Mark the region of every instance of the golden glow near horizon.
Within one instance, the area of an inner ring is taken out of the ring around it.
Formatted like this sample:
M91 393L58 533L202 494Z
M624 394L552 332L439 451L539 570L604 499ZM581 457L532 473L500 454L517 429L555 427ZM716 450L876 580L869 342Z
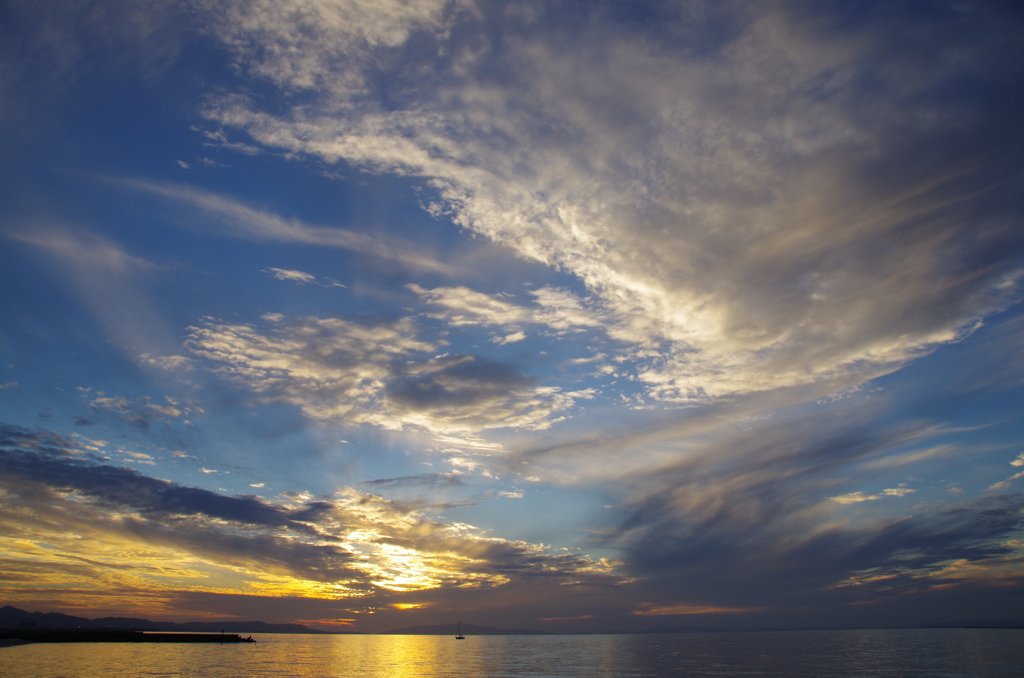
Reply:
M87 543L75 538L70 546L57 534L40 535L34 540L0 538L0 562L5 573L1 576L9 597L20 599L59 599L74 607L95 607L95 598L106 598L105 606L116 607L127 603L137 607L140 593L197 592L219 594L239 594L272 597L295 597L333 600L366 597L375 589L364 585L369 582L382 589L400 593L434 589L463 577L494 584L498 578L462 572L466 560L458 559L459 570L444 566L443 560L435 555L427 559L413 550L387 546L373 561L354 567L366 576L345 581L319 582L293 575L270 572L251 565L239 566L207 561L176 549L93 535ZM398 604L391 606L399 610L423 608L424 604Z
M71 492L55 493L47 507L28 517L10 489L0 510L0 521L18 528L0 537L0 553L8 595L17 599L65 599L69 606L88 606L87 601L106 594L112 606L135 600L143 590L156 598L174 593L230 594L280 598L289 597L328 600L361 599L383 591L398 594L448 587L471 588L500 586L510 581L507 575L488 572L487 549L497 546L508 547L510 543L478 535L469 525L449 526L428 521L416 511L401 511L380 497L346 488L338 492L330 510L324 511L317 522L303 523L309 534L277 529L275 548L317 559L304 571L300 557L296 563L284 563L272 553L247 546L249 530L228 520L194 516L176 532L173 520L156 525L140 513L119 513ZM580 561L575 564L582 574L610 575L612 568L605 562ZM512 544L528 555L544 557L545 549L538 545ZM312 496L284 497L280 506L306 506ZM394 603L393 610L412 610L427 606L423 603ZM153 613L167 614L158 603Z
M255 529L250 523L196 512L190 515L157 513L157 520L144 508L130 511L78 491L51 491L47 501L28 510L24 498L40 490L37 486L9 484L2 489L0 549L1 575L9 600L59 602L64 610L123 609L141 616L180 617L172 599L185 594L250 596L331 601L350 600L352 614L371 614L384 608L401 612L429 608L432 602L386 601L387 597L446 588L500 588L512 579L493 567L493 558L517 557L561 587L593 580L620 584L637 581L616 575L620 562L551 553L547 546L490 538L469 524L439 522L373 494L345 487L329 498L300 493L245 505L257 514L269 512L268 525ZM1019 582L1024 544L1011 540L1004 542L1008 555L976 562L959 559L934 563L927 568L879 568L855 573L830 588L837 589L867 585L898 577L929 581L935 590L962 582L983 581L1002 586ZM640 617L743 613L761 611L765 608L646 602L634 607L632 614ZM594 615L569 615L562 617L537 617L542 621L583 621ZM314 622L349 625L351 618ZM171 485L158 485L162 490L173 491Z

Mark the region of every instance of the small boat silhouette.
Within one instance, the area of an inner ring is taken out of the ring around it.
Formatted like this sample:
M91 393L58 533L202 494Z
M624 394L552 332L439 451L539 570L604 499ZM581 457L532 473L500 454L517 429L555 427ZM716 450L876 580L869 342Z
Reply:
M459 620L457 628L457 634L455 637L456 640L462 640L465 638L464 637L461 633L461 620Z

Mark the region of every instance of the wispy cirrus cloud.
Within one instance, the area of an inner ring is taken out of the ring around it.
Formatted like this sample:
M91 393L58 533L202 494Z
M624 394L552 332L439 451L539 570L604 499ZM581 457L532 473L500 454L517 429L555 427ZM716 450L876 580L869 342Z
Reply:
M105 275L131 275L159 270L159 266L143 258L132 255L115 243L96 235L66 224L41 224L25 230L6 234L11 239L35 246L65 260L70 264L81 270L82 275L90 274L94 277Z
M364 486L385 488L404 487L451 487L464 485L464 481L457 475L449 473L429 473L412 476L378 479L363 481L359 484Z
M1003 84L1021 70L993 48L999 14L975 8L960 18L955 58L943 45L951 25L937 20L910 40L889 39L904 18L871 13L859 24L825 24L785 3L753 9L729 5L729 31L703 30L710 17L679 6L665 11L703 50L681 48L675 38L618 31L580 5L568 11L581 16L568 43L560 21L544 22L544 10L485 17L460 4L376 13L368 28L338 20L320 21L300 36L289 28L297 17L339 17L355 8L320 2L281 6L271 13L240 3L213 29L258 76L285 91L303 91L303 103L274 112L240 94L211 99L205 115L270 147L384 171L418 174L432 180L440 195L434 209L532 259L575 274L616 321L607 331L648 352L638 376L656 399L685 402L829 380L856 383L897 368L920 353L968 334L980 319L1019 299L1019 233L1004 226L1015 212L1008 201L990 199L1009 190L1017 168L1004 140L1020 140L1004 111ZM944 94L947 84L966 78L977 81L983 94L967 101ZM398 57L413 35L427 57L413 66ZM934 53L949 68L926 71L917 64L920 53ZM508 322L510 309L491 304L487 317ZM500 58L492 58L488 35L502 34ZM387 62L386 93L372 72ZM472 315L451 311L451 318L470 322Z
M54 270L67 278L72 290L107 331L108 335L129 354L132 360L139 360L140 354L169 352L174 343L173 335L145 290L143 282L168 268L130 252L118 243L72 224L42 220L4 234L7 238L31 246L35 251L60 262Z
M425 253L422 246L415 246L396 237L384 241L357 231L343 228L309 225L297 219L287 219L269 211L254 208L228 196L217 194L192 186L172 184L160 184L125 178L116 182L120 185L168 199L199 212L205 218L223 226L227 235L260 241L270 241L341 248L401 263L415 269L452 275L458 269Z

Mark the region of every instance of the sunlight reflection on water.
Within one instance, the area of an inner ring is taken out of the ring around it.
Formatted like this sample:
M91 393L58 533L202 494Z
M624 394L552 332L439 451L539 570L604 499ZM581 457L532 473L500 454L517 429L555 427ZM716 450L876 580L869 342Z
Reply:
M868 677L1016 678L1024 673L1024 630L935 629L929 630L749 633L663 635L548 636L479 636L456 642L449 636L380 636L258 635L256 644L123 644L119 643L39 644L0 649L0 675L12 678L144 677L223 678L257 677L340 678L482 677L507 678L558 676L607 677L715 676Z

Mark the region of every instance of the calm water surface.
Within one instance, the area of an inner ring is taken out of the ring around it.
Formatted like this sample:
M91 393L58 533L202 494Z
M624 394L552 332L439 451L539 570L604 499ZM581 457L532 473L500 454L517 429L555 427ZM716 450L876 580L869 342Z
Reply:
M1024 630L966 629L936 629L932 630L896 630L658 635L551 636L479 636L456 642L449 636L387 636L257 635L258 643L241 645L81 643L28 645L0 649L0 676L7 678L109 677L116 678L164 676L191 678L278 677L318 678L484 677L508 678L557 676L588 677L734 676L837 677L868 677L1019 678L1024 675Z

